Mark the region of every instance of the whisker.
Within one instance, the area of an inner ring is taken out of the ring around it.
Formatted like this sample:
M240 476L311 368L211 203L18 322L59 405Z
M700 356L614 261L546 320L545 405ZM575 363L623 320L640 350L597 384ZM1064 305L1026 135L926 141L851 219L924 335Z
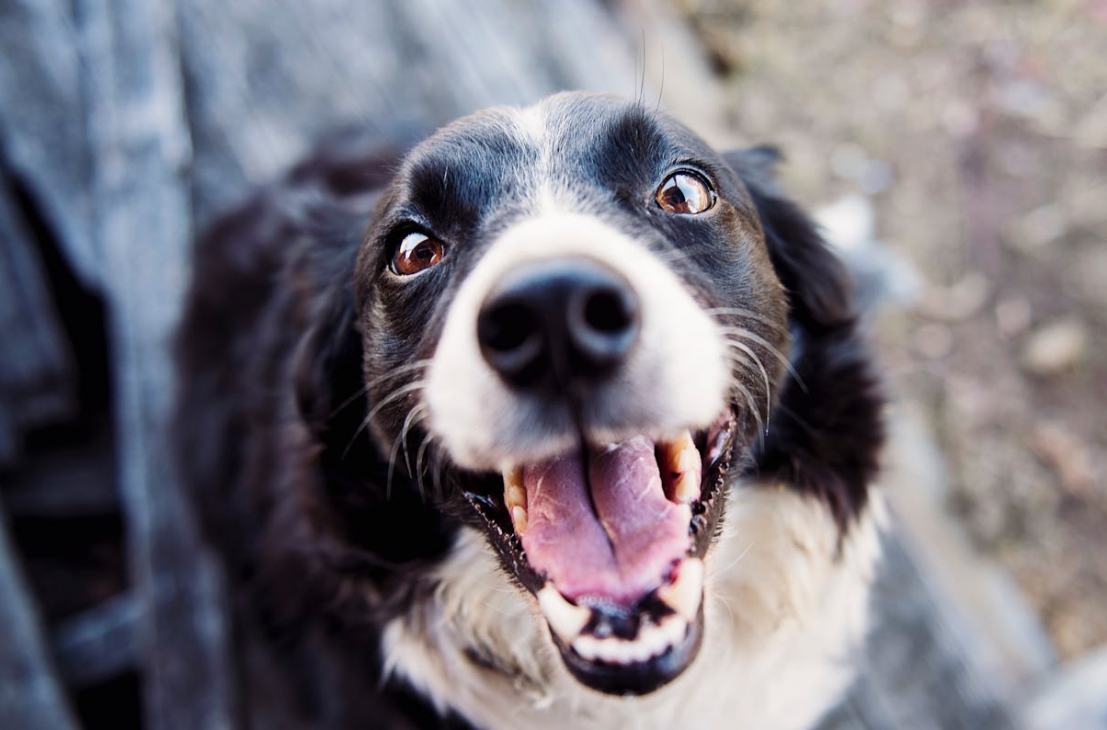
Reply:
M410 455L407 446L407 437L410 427L422 420L427 416L429 411L428 407L425 403L421 403L413 408L405 422L401 433L404 453L405 465L410 475L411 469ZM412 416L417 412L420 414L412 420Z
M739 382L736 381L731 384L735 390L745 398L758 424L759 436L762 449L765 445L765 425L759 410L756 405L755 400L749 390Z
M416 479L421 497L425 500L426 496L423 478L424 473L423 468L423 461L426 450L433 436L428 432L423 438L417 451L416 462Z
M344 409L363 396L370 390L380 384L397 376L427 366L431 361L429 357L399 366L364 384L353 394L334 409L330 414L332 418Z
M756 320L779 331L787 329L787 324L773 320L763 314L747 308L731 307L715 307L704 310L708 315L731 315L744 317Z
M728 337L726 340L726 346L735 348L748 355L759 369L763 379L766 390L766 419L771 412L771 389L770 380L766 370L762 362L755 352L749 347L743 343L733 340Z
M352 436L343 453L341 458L345 459L353 445L355 441L368 426L375 415L383 408L389 404L405 396L411 392L425 387L425 383L420 379L411 383L406 384L390 394L379 403L375 405L365 417Z
M727 572L743 560L755 544L752 540L737 557L728 565L718 570L718 572Z
M386 500L390 497L395 465L401 445L403 445L405 456L405 464L410 475L411 467L407 452L406 441L409 430L413 425L424 417L427 404L421 403L415 406L409 411L402 428L390 451L386 484Z
M724 335L731 335L743 337L763 346L766 350L780 361L797 382L800 387L805 393L809 392L807 387L802 378L795 369L789 359L783 354L776 347L760 336L744 328L736 327L723 327L722 331Z

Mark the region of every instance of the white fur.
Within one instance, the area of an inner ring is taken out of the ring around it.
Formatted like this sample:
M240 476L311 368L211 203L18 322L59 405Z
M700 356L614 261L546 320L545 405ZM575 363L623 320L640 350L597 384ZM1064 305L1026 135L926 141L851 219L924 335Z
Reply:
M437 572L438 590L406 616L390 623L385 631L383 649L387 670L404 676L444 711L451 708L481 728L743 728L793 730L809 727L839 699L854 675L855 659L867 623L867 595L879 549L877 524L882 511L878 501L852 526L838 550L838 530L825 505L781 486L744 485L731 492L725 529L708 558L704 642L698 657L682 676L653 694L637 698L609 697L583 687L568 674L549 638L532 597L510 584L480 533L466 529L448 559ZM466 658L466 650L494 659L499 671L480 667Z
M592 403L618 430L593 423L592 441L615 441L639 434L658 439L684 429L707 428L718 415L729 380L723 335L674 273L643 246L610 225L592 216L573 213L545 213L516 222L495 241L461 286L450 309L427 376L425 394L431 431L440 438L456 464L473 469L499 469L511 464L536 460L571 447L575 432L568 422L546 429L534 428L543 411L543 404L508 390L481 356L476 335L477 314L486 296L502 277L524 264L570 257L587 257L621 274L639 295L641 325L639 342L617 380L591 396Z

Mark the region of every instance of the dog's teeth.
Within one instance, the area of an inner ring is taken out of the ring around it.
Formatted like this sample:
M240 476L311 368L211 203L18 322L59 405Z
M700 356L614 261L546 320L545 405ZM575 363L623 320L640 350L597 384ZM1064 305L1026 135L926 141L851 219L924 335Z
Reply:
M685 638L689 625L681 616L669 615L658 625L647 623L641 625L637 638L630 640L615 637L599 638L586 634L578 636L571 644L572 649L583 658L590 661L601 661L611 664L627 665L644 662L662 655Z
M504 489L504 500L505 506L511 518L515 531L520 537L525 533L528 520L526 491L522 481L522 468L511 468L503 471Z
M704 565L702 560L698 558L685 558L678 567L676 581L662 585L657 592L658 597L679 615L689 622L694 621L698 612L703 593L704 575Z
M520 538L526 533L528 517L527 512L524 508L514 505L511 509L511 518L516 533Z
M669 496L675 502L688 504L699 499L702 474L702 466L701 457L695 445L690 432L686 429L675 440L658 443L659 458L658 463L664 479L669 486Z
M537 596L540 608L552 630L565 644L572 644L577 639L589 620L591 613L589 609L572 604L549 582L544 587L538 591Z
M690 504L696 501L700 496L700 479L698 471L695 473L688 471L681 473L672 486L672 499L677 502L683 504Z

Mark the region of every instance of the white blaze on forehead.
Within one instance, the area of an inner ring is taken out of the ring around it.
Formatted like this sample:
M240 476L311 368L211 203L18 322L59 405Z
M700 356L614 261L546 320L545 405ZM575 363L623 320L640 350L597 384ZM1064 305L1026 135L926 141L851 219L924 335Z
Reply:
M594 217L571 213L546 213L517 222L497 239L462 284L450 309L428 373L425 394L432 432L441 439L455 462L470 469L493 469L545 457L570 447L573 436L566 432L560 440L534 430L547 414L532 411L538 406L506 388L482 357L477 339L477 316L487 295L506 274L525 264L574 257L587 257L622 275L638 295L641 320L639 341L618 377L596 392L610 418L597 435L610 439L640 433L654 438L710 425L724 406L729 375L723 338L715 321L697 304L685 284L655 255L621 231Z
M536 167L529 172L533 186L530 202L532 210L537 214L545 214L561 209L567 210L571 208L571 202L566 195L559 195L560 188L553 179L551 162L554 151L554 141L556 130L551 130L548 112L548 102L544 101L522 109L508 109L510 123L514 126L519 138L538 151Z

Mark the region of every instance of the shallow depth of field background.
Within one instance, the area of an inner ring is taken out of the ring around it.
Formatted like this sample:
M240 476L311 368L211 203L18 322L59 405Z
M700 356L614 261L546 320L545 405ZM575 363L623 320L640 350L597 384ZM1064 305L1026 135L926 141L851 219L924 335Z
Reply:
M815 0L730 2L721 0L673 0L696 28L725 80L733 125L751 139L777 142L788 156L780 172L787 188L812 207L859 195L871 202L876 237L914 266L921 284L912 307L881 319L878 341L895 395L928 423L946 460L948 483L945 507L981 553L993 557L1017 579L1063 659L1075 658L1107 644L1107 288L1107 3L1100 1Z

